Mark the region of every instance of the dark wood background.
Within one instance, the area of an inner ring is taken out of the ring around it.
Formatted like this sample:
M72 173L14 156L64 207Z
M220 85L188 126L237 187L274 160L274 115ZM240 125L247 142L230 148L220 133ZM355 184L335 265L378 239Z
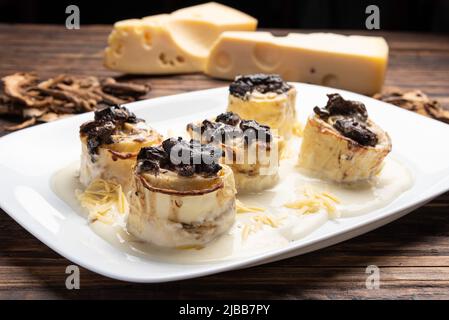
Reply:
M258 18L260 28L297 28L366 30L365 21L368 15L364 12L369 5L378 5L380 13L380 22L382 30L395 31L405 30L419 32L449 32L449 1L442 0L384 0L286 0L264 1L262 6L259 0L219 0L218 2L232 7ZM166 0L162 1L152 0L145 1L137 0L127 0L125 6L121 1L98 0L0 0L0 22L64 24L66 18L65 9L69 4L76 4L80 10L81 24L111 24L119 20L140 17L162 13L168 13L181 8L205 2L204 0Z
M170 298L287 299L321 298L328 299L362 299L369 298L436 299L449 298L449 193L439 197L423 207L395 222L362 236L316 252L270 264L196 279L163 284L137 284L114 281L81 268L81 289L70 291L65 288L65 267L71 263L57 254L41 243L0 210L0 299L30 298L47 299L51 298L118 299L141 298L155 299ZM110 26L88 26L75 31L69 31L60 26L30 25L0 25L0 76L19 71L36 71L43 77L64 73L103 76L119 76L102 67L102 53ZM390 61L386 85L407 88L419 88L442 102L445 107L449 107L449 36L411 33L379 33L386 38L390 46ZM154 97L226 85L224 81L213 80L202 75L190 75L131 78L137 81L150 82L154 90L150 94ZM365 286L367 266L373 264L380 267L380 290L368 290ZM7 133L1 128L15 119L0 119L0 136ZM278 30L279 34L287 32Z

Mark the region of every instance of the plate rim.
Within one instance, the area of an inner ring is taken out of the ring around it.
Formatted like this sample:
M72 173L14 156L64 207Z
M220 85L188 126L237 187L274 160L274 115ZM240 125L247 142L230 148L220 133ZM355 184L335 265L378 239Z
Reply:
M416 202L408 202L391 212L385 211L380 215L375 215L353 225L315 239L310 239L305 242L297 242L280 248L241 259L210 263L211 267L173 275L169 273L155 277L150 275L134 277L123 273L109 272L98 267L90 261L85 261L64 249L62 245L52 243L51 236L40 233L29 223L24 222L14 211L16 210L6 198L0 192L0 207L18 224L51 249L67 259L85 268L104 276L123 281L142 283L157 283L189 279L262 264L284 259L290 257L300 255L330 246L365 233L387 224L405 215L449 190L449 175L438 181L436 190L429 192ZM35 131L48 130L55 126L64 126L65 123L90 117L93 112L89 112L50 123L42 124L8 134L0 138L0 149L11 139L16 139L23 135L27 135ZM126 104L126 106L136 107L136 112L151 100L168 101L173 98L177 99L183 96L190 96L216 92L229 88L225 86L216 88L187 92L143 100ZM348 93L366 98L372 99L379 103L394 107L412 117L419 117L421 121L431 121L440 125L445 125L439 121L421 116L410 111L404 110L396 106L359 94L345 90L309 84L289 82L302 87L314 87L321 90L334 90L341 93ZM374 211L382 211L382 207ZM4 186L0 180L0 187ZM26 214L26 210L22 209Z

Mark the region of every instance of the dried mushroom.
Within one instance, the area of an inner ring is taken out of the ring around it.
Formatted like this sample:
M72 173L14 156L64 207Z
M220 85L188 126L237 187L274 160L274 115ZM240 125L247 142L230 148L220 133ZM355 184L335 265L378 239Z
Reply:
M37 96L32 93L32 88L35 87L38 82L37 76L33 73L16 73L2 78L4 94L12 100L23 104L29 107L37 107L41 106L44 102L40 100Z
M0 94L0 115L12 115L21 116L25 121L20 124L5 128L11 131L21 129L39 122L49 122L75 114L91 111L110 105L119 105L145 98L150 90L150 85L127 82L117 82L114 78L99 79L92 76L74 76L62 74L41 82L35 73L16 73L2 78Z
M420 90L404 91L398 88L387 88L381 93L374 95L374 98L400 107L420 114L449 124L449 110L444 109L439 102L430 98Z

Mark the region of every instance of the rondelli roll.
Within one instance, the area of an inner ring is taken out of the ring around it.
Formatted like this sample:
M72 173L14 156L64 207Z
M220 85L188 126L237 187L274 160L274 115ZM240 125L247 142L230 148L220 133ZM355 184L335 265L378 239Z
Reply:
M278 75L256 74L251 75L237 76L231 84L229 88L229 99L227 111L236 113L243 119L253 119L264 125L268 125L272 129L277 130L277 134L287 139L292 136L294 127L296 123L296 113L295 108L296 90L293 86L283 81Z
M184 140L171 138L164 141L161 146L143 148L139 153L133 177L132 189L129 195L129 202L130 208L127 226L128 231L140 239L161 246L169 247L192 246L203 245L229 230L235 219L235 188L232 170L227 165L218 165L217 160L221 155L221 151L210 145L203 145L193 139L189 142Z
M306 125L298 163L300 167L310 174L338 182L353 182L370 179L377 175L382 168L384 159L391 150L392 146L389 135L368 118L368 114L364 104L360 102L345 100L338 94L329 94L327 105L323 108L314 107L314 115L309 118Z
M134 114L124 107L120 106L113 106L96 111L94 120L84 123L80 129L80 137L82 145L82 150L80 170L80 180L82 184L86 186L90 184L92 180L99 178L119 182L126 191L131 180L132 172L132 168L136 161L137 154L142 147L158 144L162 141L162 136L145 124L144 120L138 119Z
M274 186L278 181L279 158L280 150L283 145L283 138L275 136L271 133L270 127L264 125L260 125L257 121L251 120L243 120L236 114L232 112L227 112L219 115L213 120L205 120L197 124L192 123L187 125L187 130L192 137L206 143L210 143L218 147L223 151L222 155L221 162L229 165L234 174L235 182L238 193L253 192L260 191Z

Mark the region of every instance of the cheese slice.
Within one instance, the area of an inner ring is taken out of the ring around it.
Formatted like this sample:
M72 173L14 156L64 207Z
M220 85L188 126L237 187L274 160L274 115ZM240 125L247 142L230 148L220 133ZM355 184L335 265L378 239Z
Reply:
M316 84L349 90L370 95L380 91L384 81L388 59L388 45L382 37L354 36L348 36L326 33L301 34L297 33L291 34L284 37L276 37L267 32L224 32L215 43L211 50L205 69L205 73L211 76L224 79L232 79L239 74L262 73L278 73L285 81L296 81Z
M123 20L116 23L108 39L108 47L105 51L105 66L111 69L127 73L154 74L187 73L200 71L204 69L210 49L221 33L228 30L242 30L251 31L256 29L257 20L239 11L217 3L212 2L178 10L170 14L163 14L136 19Z

